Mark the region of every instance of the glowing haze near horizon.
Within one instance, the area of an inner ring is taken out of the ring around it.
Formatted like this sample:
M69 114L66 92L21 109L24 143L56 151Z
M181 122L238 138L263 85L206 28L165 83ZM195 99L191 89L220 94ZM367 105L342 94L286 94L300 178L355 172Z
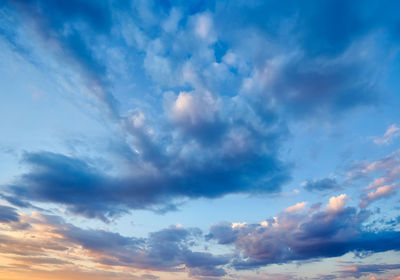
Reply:
M253 280L270 279L400 279L400 28L400 1L241 1L235 1L1 0L0 8L0 280L21 279L143 279Z

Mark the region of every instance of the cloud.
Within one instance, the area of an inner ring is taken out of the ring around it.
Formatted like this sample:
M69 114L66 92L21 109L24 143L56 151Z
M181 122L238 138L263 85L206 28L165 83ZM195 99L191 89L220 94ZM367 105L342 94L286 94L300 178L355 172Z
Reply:
M19 214L18 214L16 209L12 207L0 205L0 223L6 223L15 222L19 221Z
M87 271L95 271L100 264L103 269L103 273L109 271L116 267L124 267L132 272L137 270L146 271L150 270L161 271L186 272L194 277L211 276L222 276L226 274L222 267L230 262L230 255L214 255L208 252L191 250L195 245L203 239L201 230L194 228L186 228L173 226L151 233L145 238L128 237L109 231L97 229L82 229L66 222L61 218L56 216L34 213L30 215L22 215L23 221L30 224L29 230L21 227L6 228L4 232L0 237L0 247L2 251L2 256L12 260L22 262L28 267L38 265L49 267L56 271L61 270L67 266L72 267L78 266L84 260ZM142 275L142 279L158 279L147 275ZM18 238L12 236L18 234Z
M383 65L375 62L386 55L381 53L389 45L377 43L376 38L382 38L382 42L392 40L383 33L375 32L378 25L383 30L396 31L395 23L376 20L367 20L360 14L360 2L350 4L331 1L309 5L283 5L275 1L255 4L234 3L227 5L217 5L215 25L220 27L221 40L226 40L231 47L226 53L233 58L232 54L251 65L247 71L248 75L242 81L242 91L267 107L273 107L284 116L292 116L297 120L302 118L323 119L342 114L352 109L374 104L379 100L380 90L377 68ZM337 26L337 20L332 15L332 9L344 16L343 26ZM366 48L370 51L365 55L360 55ZM266 14L269 20L264 20ZM244 40L242 34L247 34ZM370 76L370 81L364 78Z
M302 202L298 203L285 209L285 212L290 213L292 213L300 211L304 209L307 204L307 202Z
M90 164L81 159L49 152L26 153L23 158L24 163L30 166L30 171L22 175L5 189L5 195L10 203L49 202L63 204L73 213L92 218L99 218L105 221L133 209L148 209L153 210L172 209L177 199L202 197L214 198L233 193L278 192L282 184L289 180L289 166L281 162L277 157L275 146L282 135L279 127L273 128L257 127L257 123L242 124L239 120L231 120L224 122L225 130L215 130L213 144L205 147L212 137L206 140L207 136L213 134L212 127L215 123L196 113L191 121L181 116L187 113L187 106L192 106L193 99L188 95L189 99L180 103L175 119L182 127L182 135L177 134L175 139L161 138L147 125L145 116L141 113L134 113L126 122L125 126L132 137L131 148L136 150L137 158L131 158L129 165L125 167L127 174L110 175L95 167L95 162ZM191 134L186 134L189 129Z
M103 264L115 266L132 266L137 268L146 269L168 271L180 271L178 267L184 264L192 274L203 276L209 276L214 273L226 274L222 268L216 267L227 264L231 259L227 256L216 256L206 252L195 252L190 250L190 245L200 239L201 235L201 231L195 228L189 229L178 227L172 227L155 232L150 233L148 238L142 238L124 237L118 234L101 230L84 230L71 225L67 225L55 231L63 236L68 240L98 254L96 261ZM103 241L108 239L108 243Z
M149 274L144 274L140 276L144 279L156 280L161 278L160 277Z
M400 268L400 264L369 264L365 265L361 265L347 266L344 270L340 271L340 275L343 277L354 277L358 279L359 278L363 276L367 276L371 274L382 274L392 270L399 270ZM371 279L377 279L373 276L371 276Z
M341 195L337 197L332 197L327 207L323 210L309 214L305 214L282 212L267 224L247 224L240 227L233 227L228 223L218 224L211 227L208 238L216 240L219 244L233 244L239 254L233 261L233 266L238 269L245 269L272 264L279 264L293 261L312 260L322 258L340 256L350 252L358 253L365 252L381 252L400 249L399 233L395 231L381 231L373 232L365 231L363 224L369 216L369 212L359 211L353 207L344 207L345 195Z
M353 182L359 180L372 180L362 191L359 204L361 208L366 208L373 202L379 199L392 197L395 194L400 182L400 164L399 151L396 151L383 158L370 162L362 162L353 166L348 173L347 182Z
M339 186L335 178L325 178L324 179L312 180L308 180L302 183L301 186L305 188L308 191L316 191L333 190L339 188Z
M109 87L109 81L107 77L107 69L105 63L99 58L90 41L96 40L100 36L109 35L112 27L112 14L108 1L100 4L91 0L83 2L74 0L67 3L44 0L31 0L27 1L13 0L9 2L9 14L14 17L19 24L15 26L7 26L8 29L13 30L17 36L26 36L27 30L33 30L35 34L34 40L37 40L42 47L49 51L59 60L69 64L73 68L79 71L86 79L87 86L95 97L102 102L108 114L117 116L117 102ZM20 30L15 28L22 26ZM23 31L23 35L17 35ZM29 51L28 56L33 54ZM21 45L21 49L26 46ZM34 56L33 60L38 59ZM19 44L24 44L17 41Z
M127 58L128 68L136 72L135 68L144 69L146 73L139 76L142 81L162 90L185 90L188 86L197 90L204 89L223 95L235 96L242 90L253 97L257 93L256 101L268 107L273 103L273 107L284 115L306 116L310 117L340 113L359 106L372 104L380 93L376 77L384 69L382 61L389 61L393 48L390 35L397 30L396 23L378 16L365 16L360 10L361 3L357 1L351 4L332 1L310 5L283 5L276 1L254 4L237 2L223 5L213 1L195 4L190 8L175 2L176 6L135 1L130 4L114 1L97 4L93 1L71 1L67 4L43 0L20 1L14 0L9 3L14 16L22 22L33 22L33 28L40 36L40 40L46 47L55 45L51 49L59 58L69 60L79 65L90 81L91 87L102 87L95 95L118 114L116 95L111 90L122 81L121 76L111 75L113 66L107 63L109 51L117 49ZM332 10L342 15L342 26L337 26L336 18L331 16ZM383 4L381 8L389 13L392 8ZM269 21L263 21L267 14Z
M340 211L344 209L347 198L347 196L346 194L342 194L336 197L331 197L329 201L329 203L326 207L326 210L335 212Z
M270 106L275 107L281 114L296 117L313 117L318 116L330 118L333 113L339 114L356 107L374 104L376 100L378 89L372 81L365 81L363 77L375 75L367 71L372 71L363 60L357 60L352 53L360 51L349 49L348 52L337 58L309 58L297 53L290 55L277 55L266 61L264 66L254 71L252 76L245 81L243 88L244 94L259 93L259 99L270 100ZM362 43L354 49L363 48Z
M388 183L394 182L398 179L400 172L400 157L399 159L400 152L398 149L390 154L380 159L370 162L365 161L353 165L349 170L347 177L347 181L350 182L361 179L369 178L376 174L383 173L383 176L369 185L367 189L375 188L377 184Z
M360 201L360 206L361 208L365 208L371 203L379 199L384 198L390 197L394 195L399 186L394 184L392 185L385 185L378 187L377 187L376 191L374 191L370 192L363 196L362 197Z
M127 153L118 155L129 159L130 166L114 166L123 173L110 175L85 162L80 156L70 157L55 153L28 153L24 161L31 166L31 171L20 176L4 194L15 203L52 202L66 205L71 212L89 217L105 220L133 209L173 209L177 200L202 197L214 198L233 193L258 193L278 192L290 178L290 166L280 158L279 150L288 134L288 123L304 118L323 119L365 105L372 105L380 94L376 74L382 72L392 48L385 32L380 33L375 30L392 30L392 22L374 21L373 27L356 12L354 17L349 16L348 9L355 12L361 3L337 5L319 4L315 6L293 4L286 6L274 1L257 5L242 3L221 4L210 2L195 5L191 8L178 4L174 6L140 2L129 4L118 2L73 1L62 3L43 0L19 1L15 0L4 6L22 27L18 30L11 24L5 27L22 37L33 30L40 49L48 49L55 57L87 80L97 99L104 103L114 117L113 121L121 131L122 136L113 135ZM309 181L309 189L334 188L335 182L325 181ZM330 15L332 7L344 14L343 25L339 27ZM117 109L117 96L132 98L132 106L124 103L123 110ZM138 90L126 90L125 84L135 84ZM266 15L270 16L267 24L264 20ZM320 20L323 26L314 24Z
M331 121L363 106L374 106L383 94L380 82L397 53L399 35L397 10L393 3L364 5L363 1L316 1L304 4L297 3L238 1L226 3L215 1L196 1L191 4L144 1L89 1L12 0L0 5L9 20L0 21L1 38L11 42L14 48L49 68L56 79L62 76L64 67L83 79L83 83L102 104L100 111L113 116L110 126L116 126L122 135L111 135L115 143L122 143L114 152L127 161L122 164L111 162L108 170L101 168L95 157L102 157L102 150L91 158L77 154L72 156L57 152L27 152L22 161L29 169L1 189L3 199L18 207L34 208L34 202L55 203L66 207L69 213L108 221L131 210L144 209L160 212L175 209L182 200L201 198L218 198L228 194L277 193L290 179L291 165L283 160L282 144L289 134L288 127L302 120L321 122ZM207 238L237 248L234 267L239 268L341 255L350 252L398 250L398 232L388 231L366 232L362 225L368 213L346 206L347 196L343 194L330 199L326 208L316 203L305 212L306 203L302 202L288 208L277 216L259 224L225 223L213 226ZM202 235L198 230L173 227L152 233L146 238L129 237L103 230L83 229L48 216L32 217L32 227L41 228L52 243L40 238L19 240L8 236L1 236L2 248L14 247L13 253L30 255L30 262L57 263L49 251L63 252L72 247L80 253L88 253L90 258L103 266L120 266L144 269L177 270L187 269L192 277L223 277L230 257L192 250L191 243ZM393 193L398 182L398 154L351 169L353 180L381 175L368 185L361 197L361 207ZM27 222L12 207L0 206L0 223L16 228L21 218L21 231ZM308 180L304 186L307 191L333 190L339 187L335 179ZM377 143L388 143L398 136L398 128L394 123ZM32 50L33 45L37 48L44 58Z
M374 140L374 143L377 144L387 144L391 143L394 139L400 136L400 126L399 128L396 124L392 124L387 130L382 137L379 137Z

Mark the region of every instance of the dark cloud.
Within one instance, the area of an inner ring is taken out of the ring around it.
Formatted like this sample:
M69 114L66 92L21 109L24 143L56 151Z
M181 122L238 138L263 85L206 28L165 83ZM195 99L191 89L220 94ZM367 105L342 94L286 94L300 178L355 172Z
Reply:
M14 207L4 206L0 205L0 223L6 223L15 222L19 221L19 215Z
M44 201L50 201L67 205L72 212L81 214L88 217L107 219L102 213L106 213L109 215L115 215L122 211L110 203L110 205L102 205L102 197L113 191L106 186L109 185L108 180L84 162L79 160L51 153L43 153L41 154L26 154L24 160L32 165L32 172L22 176L21 185L12 186L10 189L14 195L19 200L17 204L21 204L21 200ZM101 214L96 210L97 207L105 207ZM7 200L12 203L16 200L15 199Z
M221 244L234 244L241 256L233 261L233 265L238 269L243 269L277 263L285 263L293 261L311 260L320 258L340 256L350 252L361 254L368 252L382 252L392 250L400 250L399 232L393 230L370 232L364 229L363 224L369 216L369 212L359 211L351 207L343 208L337 206L336 201L331 200L332 206L311 215L280 213L276 220L271 219L268 225L254 224L235 226L228 224L220 224L212 227L208 238L215 239Z
M323 178L325 179L311 180L307 180L302 186L308 191L321 191L338 189L339 187L338 183L337 183L336 179L328 178Z
M2 194L0 194L0 197L11 204L17 207L22 208L29 208L37 210L46 212L47 210L37 207L30 203L26 201L24 201L14 196L10 196Z
M48 152L25 154L24 161L31 166L31 171L23 175L12 185L7 187L8 201L21 206L28 201L51 202L66 205L71 212L91 218L99 218L105 221L109 218L117 216L131 209L142 209L163 210L174 209L173 204L175 198L196 198L201 197L214 198L230 193L271 192L278 191L282 183L288 179L287 168L272 156L262 156L252 151L247 154L232 155L228 153L215 158L215 162L202 162L190 165L188 160L175 159L167 166L159 169L158 174L145 170L139 165L132 167L134 173L129 176L116 177L108 175L103 171L98 170L82 160Z

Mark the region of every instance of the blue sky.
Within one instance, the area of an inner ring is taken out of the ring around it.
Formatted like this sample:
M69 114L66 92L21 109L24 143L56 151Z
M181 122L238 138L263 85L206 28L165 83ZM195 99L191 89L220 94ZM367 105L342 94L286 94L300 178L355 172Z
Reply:
M400 29L399 4L395 1L95 1L9 0L0 2L0 242L0 279L81 279L370 279L400 279L399 244L400 133L399 56Z

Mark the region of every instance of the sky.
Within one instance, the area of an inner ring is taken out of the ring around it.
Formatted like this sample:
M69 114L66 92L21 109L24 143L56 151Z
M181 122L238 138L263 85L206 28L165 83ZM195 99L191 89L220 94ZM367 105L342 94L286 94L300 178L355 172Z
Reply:
M30 279L167 280L193 279L200 280L288 280L321 279L400 280L400 33L400 2L393 0L226 1L78 0L0 0L0 280Z

